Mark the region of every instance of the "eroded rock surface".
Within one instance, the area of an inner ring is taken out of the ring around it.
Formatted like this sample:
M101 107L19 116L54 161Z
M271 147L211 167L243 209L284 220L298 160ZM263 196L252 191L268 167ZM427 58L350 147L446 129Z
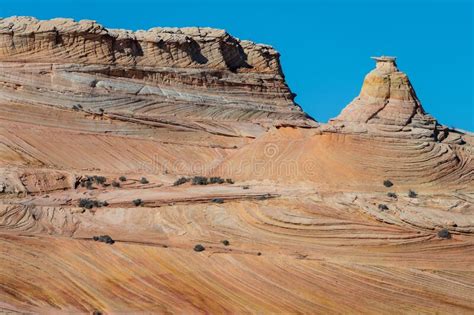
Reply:
M237 122L268 126L281 124L300 125L317 125L293 102L294 97L285 82L280 66L279 55L272 47L238 40L222 30L206 28L154 28L147 31L131 31L107 29L93 21L75 21L68 19L57 19L42 21L28 17L13 17L0 20L0 79L3 83L0 97L4 102L23 103L69 108L79 106L84 111L117 116L123 119L133 119L194 129L205 129L218 133L244 135L249 134L246 128L241 129ZM249 135L255 136L255 129Z
M236 39L223 31L205 28L158 28L137 32L107 29L95 22L60 19L42 21L27 17L0 18L0 312L37 313L326 313L438 313L474 313L474 188L473 134L442 127L421 105L407 76L398 70L394 58L378 58L376 68L366 76L360 95L330 124L316 124L293 102L293 95L284 80L277 52L270 47ZM93 241L98 234L112 237L114 244ZM206 249L198 253L192 249L199 243ZM450 238L439 238L439 230L450 234Z
M335 127L341 132L364 133L393 137L422 138L431 138L435 140L456 143L463 143L462 137L463 133L440 125L432 116L426 113L407 75L398 69L395 57L372 57L376 62L376 67L365 77L360 94L335 118L330 121L330 127Z

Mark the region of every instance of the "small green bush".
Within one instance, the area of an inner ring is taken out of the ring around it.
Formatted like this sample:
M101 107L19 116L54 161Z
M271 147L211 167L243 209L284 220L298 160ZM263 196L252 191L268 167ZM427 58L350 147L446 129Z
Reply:
M219 177L211 177L209 181L211 185L212 184L222 184L226 181L225 180Z
M112 181L111 185L113 186L111 187L119 188L121 186L120 183L114 180L115 181Z
M384 183L384 186L388 188L388 187L392 187L393 185L393 183L389 180L384 180L383 185Z
M173 183L173 186L178 186L186 183L189 182L190 179L189 179L185 177L182 177L178 179Z
M261 195L256 197L257 200L263 200L270 199L271 197L271 196L268 192L267 194Z
M144 177L143 177L140 179L140 183L143 184L147 184L150 182Z
M94 200L87 198L81 198L78 203L79 207L85 208L87 209L91 209L95 207L98 208L98 207L107 206L109 205L107 201L100 201Z
M214 198L211 200L213 203L217 203L220 204L224 203L224 199L220 198Z
M106 177L102 176L93 176L93 180L98 184L103 184L107 181Z
M85 208L88 209L92 209L94 205L93 201L90 199L81 198L80 200L79 198L79 204L78 202L79 207Z
M199 252L204 251L205 249L205 247L200 244L197 244L196 246L195 244L194 251Z
M199 176L195 176L192 180L192 185L205 185L209 184L208 179L207 177Z
M132 201L133 204L138 207L138 206L142 206L144 204L142 199L136 199Z
M452 238L451 237L451 233L446 229L439 230L437 234L439 238L448 239Z
M113 244L116 242L108 235L101 235L99 236L93 236L93 240L96 241L103 242L107 244Z
M408 195L408 197L412 198L416 198L418 195L415 191L411 190L409 190Z
M87 181L86 184L86 188L90 190L94 189L93 184L91 181Z

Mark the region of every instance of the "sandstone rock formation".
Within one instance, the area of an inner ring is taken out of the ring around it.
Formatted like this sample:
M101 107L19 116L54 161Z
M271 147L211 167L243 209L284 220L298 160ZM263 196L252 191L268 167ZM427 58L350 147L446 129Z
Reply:
M435 124L435 120L427 115L422 107L406 74L398 70L394 57L373 57L376 62L376 68L369 73L365 78L360 94L352 103L348 105L336 119L343 121L385 125L406 126L414 121L423 122L425 126Z
M146 31L109 30L92 21L53 20L43 21L27 17L13 17L0 20L0 312L21 313L264 313L474 313L474 188L473 134L447 129L426 113L406 75L398 70L394 58L377 58L377 68L367 75L360 95L327 125L314 122L295 104L282 72L276 51L270 47L236 39L223 31L204 28L156 28ZM193 185L191 178L198 176L217 177L210 185ZM114 245L93 241L95 235L111 235ZM203 244L205 251L194 252L195 244ZM442 229L451 238L439 238ZM83 199L93 207L80 206ZM394 185L383 186L387 179Z
M393 57L381 57L372 57L376 62L376 68L369 73L365 78L360 94L335 118L330 123L336 127L354 132L369 132L373 133L392 132L396 136L405 135L409 137L433 138L443 142L451 132L449 141L462 143L461 135L453 129L450 133L448 128L439 125L435 119L425 112L407 75L399 70Z
M145 120L150 124L162 124L189 129L206 129L216 133L254 135L262 126L283 124L298 125L315 125L293 101L294 97L285 82L281 70L278 53L271 47L238 40L224 31L206 28L155 28L145 31L109 30L93 21L75 21L68 19L57 19L42 21L27 17L13 17L0 20L0 79L5 82L1 96L3 101L70 108L79 103L86 112L105 113L127 119ZM248 123L252 126L244 129L235 122ZM19 88L25 93L16 93Z

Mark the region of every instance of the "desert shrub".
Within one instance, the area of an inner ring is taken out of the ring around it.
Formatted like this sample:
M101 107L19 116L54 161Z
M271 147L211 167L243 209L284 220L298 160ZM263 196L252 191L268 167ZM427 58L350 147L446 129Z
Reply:
M93 186L94 182L101 185L105 186L107 181L106 177L102 176L87 176L87 175L80 179L80 185L81 187L85 187L88 189L93 189Z
M271 198L271 196L268 192L267 194L261 195L256 197L257 200L265 200Z
M451 233L446 229L442 229L440 230L439 230L437 234L439 238L448 239L452 238L451 237Z
M192 184L195 185L206 185L210 182L208 182L208 178L207 177L199 176L195 176L192 180Z
M408 197L412 198L416 198L418 196L416 192L410 189L408 193Z
M229 184L234 184L234 181L232 179L228 178L227 177L226 182Z
M93 180L98 184L103 184L107 181L106 177L102 176L93 176Z
M258 252L257 255L260 256L263 254L260 252Z
M392 187L393 185L393 183L389 180L384 180L383 185L386 187Z
M112 181L111 185L113 186L111 187L119 188L120 187L120 183L114 180L115 181Z
M244 190L250 189L250 186L246 185L242 187Z
M396 193L390 192L388 192L387 195L388 197L393 198L397 198L397 197Z
M225 180L219 177L211 177L209 180L210 184L222 184L226 181Z
M384 211L389 210L388 206L384 204L379 204L378 207L379 210Z
M87 181L86 183L85 181L86 188L90 190L94 189L93 184L91 181Z
M85 208L88 209L92 209L94 206L94 202L90 199L86 198L83 198L79 199L79 204L78 202L79 207Z
M205 249L205 247L200 244L197 244L196 246L195 244L194 251L199 252L204 251Z
M99 236L93 236L93 240L96 241L103 242L107 244L114 244L115 241L108 235L101 235Z
M136 206L142 206L143 204L143 200L141 199L136 199L131 202Z
M80 109L77 105L73 105L72 108L74 111L79 111Z
M224 246L229 246L230 244L231 243L227 240L223 240L222 243Z
M224 203L224 199L220 198L213 198L211 201L215 203L219 203L220 204Z
M143 184L147 184L150 182L144 177L143 177L140 179L140 183Z
M91 209L95 207L98 208L98 207L107 206L109 205L107 201L100 201L94 200L87 198L82 198L80 199L79 200L79 204L78 202L79 207L85 208L87 209Z
M121 182L124 182L128 179L124 176L120 176L119 179Z
M178 186L186 183L190 180L189 179L185 177L182 177L178 179L173 183L173 186Z

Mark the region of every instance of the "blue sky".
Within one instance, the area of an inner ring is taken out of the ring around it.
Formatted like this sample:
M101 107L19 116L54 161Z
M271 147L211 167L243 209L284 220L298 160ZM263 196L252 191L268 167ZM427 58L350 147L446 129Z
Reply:
M0 0L0 16L27 15L43 19L58 17L68 17L76 19L93 19L110 28L146 29L156 26L206 26L225 29L236 37L272 45L280 52L283 69L291 89L298 94L296 101L316 120L324 122L335 116L358 94L364 77L374 66L371 55L396 55L399 68L408 74L425 109L442 123L459 128L474 131L473 78L473 5L470 0L360 1L298 1L258 0L224 1L164 1L138 0L132 1L118 0L114 1Z

